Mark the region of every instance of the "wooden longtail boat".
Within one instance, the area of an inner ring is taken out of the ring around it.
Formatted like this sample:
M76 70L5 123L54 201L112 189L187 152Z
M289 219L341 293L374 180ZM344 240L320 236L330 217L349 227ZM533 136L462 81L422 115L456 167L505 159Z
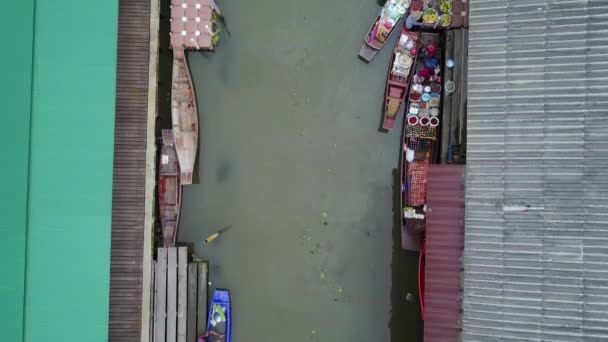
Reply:
M370 63L384 45L407 11L410 1L408 0L388 0L380 11L367 33L359 53L360 58L367 63ZM393 25L388 28L387 25Z
M408 93L411 79L411 75L414 69L414 65L418 33L409 31L404 27L396 44L389 67L385 92L385 104L383 120L383 129L388 130L393 129L400 109L405 97Z
M162 133L163 144L161 148L159 168L158 191L159 206L161 227L164 247L171 247L175 246L179 221L181 202L180 170L176 152L174 146L174 142L172 130L166 128Z
M197 155L197 151L199 135L198 112L190 72L188 67L184 49L174 49L171 101L171 110L173 133L177 155L181 171L180 176L182 185L192 184L193 171Z
M426 222L425 215L426 194L429 164L436 160L437 132L438 118L432 115L439 113L440 103L433 101L439 101L440 97L441 87L436 78L442 75L430 75L436 71L429 70L429 65L441 65L439 60L432 60L441 55L437 50L440 40L440 35L433 33L423 33L418 38L418 52L408 96L408 104L406 120L404 120L400 160L401 186L400 207L403 211L401 218L402 247L407 250L419 251L425 235ZM414 212L417 217L406 216L405 207ZM408 151L411 155L408 162L407 155ZM432 127L431 122L436 124ZM421 89L425 89L423 94ZM432 70L440 70L436 68Z
M216 289L213 294L210 305L207 325L208 341L219 342L231 342L231 304L229 291L224 289Z

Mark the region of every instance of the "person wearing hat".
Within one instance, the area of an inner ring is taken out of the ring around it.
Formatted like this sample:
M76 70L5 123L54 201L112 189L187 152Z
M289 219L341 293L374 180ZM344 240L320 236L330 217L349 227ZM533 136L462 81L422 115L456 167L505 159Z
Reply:
M420 21L422 16L422 12L420 11L411 11L407 18L406 19L406 29L411 30L415 27L419 27L423 25Z

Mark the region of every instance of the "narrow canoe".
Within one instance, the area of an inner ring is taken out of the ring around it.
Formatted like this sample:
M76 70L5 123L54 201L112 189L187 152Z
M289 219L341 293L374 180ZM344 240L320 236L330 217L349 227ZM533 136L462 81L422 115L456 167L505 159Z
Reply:
M207 325L208 341L211 342L231 342L231 306L229 290L223 289L216 289L213 294L210 305Z
M393 129L399 112L405 97L408 93L411 79L411 75L414 69L413 61L415 60L415 55L416 49L407 49L408 44L413 44L414 48L417 43L418 33L409 31L404 27L396 44L391 61L389 65L388 73L385 91L385 97L383 123L383 129L388 130ZM403 73L405 65L397 69L395 62L399 63L398 58L412 64L407 72Z
M382 48L400 22L409 7L409 0L388 0L378 14L370 28L366 34L364 41L359 52L359 58L369 64L372 60ZM395 3L401 4L405 9L399 18L395 21L393 26L389 28L384 27L380 27L383 16L386 13L388 6L395 5ZM383 32L379 33L378 29L383 30Z

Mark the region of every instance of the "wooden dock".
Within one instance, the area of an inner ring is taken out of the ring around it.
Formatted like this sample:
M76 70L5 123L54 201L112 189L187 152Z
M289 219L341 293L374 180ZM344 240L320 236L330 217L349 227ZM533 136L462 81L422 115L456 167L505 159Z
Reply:
M204 333L206 329L208 293L208 266L206 262L189 263L187 247L179 247L177 248L159 248L154 274L153 342L196 342L197 336Z
M154 128L156 116L158 44L158 0L119 0L116 89L114 157L113 172L111 239L110 293L108 340L112 342L149 342L152 256L152 229L154 210L155 153Z

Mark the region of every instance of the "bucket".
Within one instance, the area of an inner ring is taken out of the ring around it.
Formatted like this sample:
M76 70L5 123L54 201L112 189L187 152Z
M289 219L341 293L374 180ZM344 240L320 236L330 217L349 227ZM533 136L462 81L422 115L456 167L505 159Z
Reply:
M417 116L413 115L411 116L409 116L407 120L408 120L408 124L413 126L417 124L418 124L419 120Z
M439 124L439 119L436 117L431 117L429 121L429 126L432 127L437 127Z

